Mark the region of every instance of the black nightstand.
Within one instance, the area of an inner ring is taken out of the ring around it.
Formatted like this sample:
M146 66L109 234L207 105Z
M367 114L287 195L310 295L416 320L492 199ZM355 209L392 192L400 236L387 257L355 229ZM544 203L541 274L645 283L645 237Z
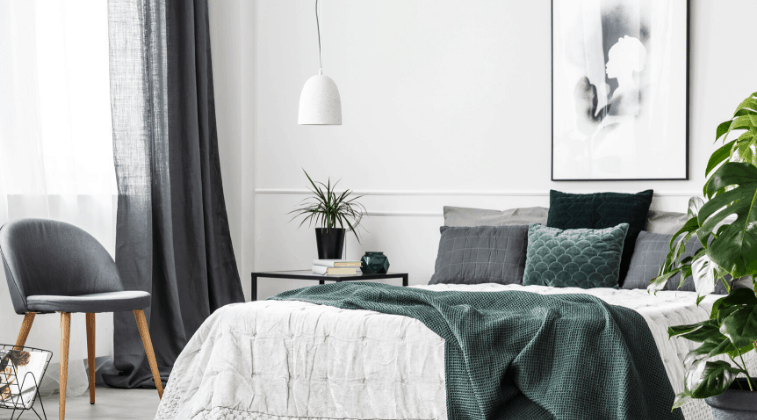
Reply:
M308 280L317 280L321 284L325 284L326 281L340 282L345 281L363 281L398 278L402 278L402 286L408 286L408 273L363 274L357 275L327 275L315 274L308 270L298 270L294 271L257 272L251 273L251 301L257 300L257 282L258 278L274 278L285 279Z

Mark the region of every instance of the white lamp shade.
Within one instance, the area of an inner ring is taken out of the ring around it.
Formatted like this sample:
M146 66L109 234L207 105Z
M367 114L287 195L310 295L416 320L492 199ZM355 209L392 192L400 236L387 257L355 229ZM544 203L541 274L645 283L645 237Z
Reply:
M341 99L338 89L334 81L329 77L322 75L315 75L308 79L302 90L299 105L299 112L298 125L342 125Z

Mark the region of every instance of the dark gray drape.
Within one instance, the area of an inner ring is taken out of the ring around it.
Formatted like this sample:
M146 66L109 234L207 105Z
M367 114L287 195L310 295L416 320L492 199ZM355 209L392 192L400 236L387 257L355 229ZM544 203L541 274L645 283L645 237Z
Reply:
M116 246L116 264L127 288L152 292L152 305L146 312L161 376L166 380L175 360L195 331L214 310L228 303L243 301L242 289L231 242L221 179L215 116L207 0L109 0L109 17L111 98L114 135L114 158L119 191ZM108 385L119 387L154 386L133 316L129 313L116 313L114 317L114 369L105 370L103 377Z

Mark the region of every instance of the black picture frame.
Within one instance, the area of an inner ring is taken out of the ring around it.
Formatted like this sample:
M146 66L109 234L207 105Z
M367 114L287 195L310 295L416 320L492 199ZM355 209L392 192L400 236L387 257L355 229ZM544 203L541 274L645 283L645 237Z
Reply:
M690 180L690 63L691 33L691 0L685 0L686 10L685 27L685 50L686 59L685 64L685 165L685 176L681 178L563 178L555 179L555 104L555 61L554 57L555 49L554 43L555 29L554 23L555 13L555 3L562 1L572 1L570 0L551 0L550 5L550 50L551 72L551 145L550 161L551 181L556 182L602 182L617 181L621 182L636 181L686 181Z

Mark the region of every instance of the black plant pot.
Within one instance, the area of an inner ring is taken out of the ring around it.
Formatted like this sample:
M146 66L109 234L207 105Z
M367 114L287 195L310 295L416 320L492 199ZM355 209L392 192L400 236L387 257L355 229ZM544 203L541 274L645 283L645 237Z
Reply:
M735 381L730 388L720 395L706 398L706 402L711 406L714 420L740 420L757 419L757 390L753 392L749 391L749 387L745 378L736 379L743 388L743 391ZM757 383L755 378L752 378L752 384Z
M319 259L341 259L343 250L345 234L345 229L341 228L333 228L329 229L323 228L315 228L318 251L318 255Z

